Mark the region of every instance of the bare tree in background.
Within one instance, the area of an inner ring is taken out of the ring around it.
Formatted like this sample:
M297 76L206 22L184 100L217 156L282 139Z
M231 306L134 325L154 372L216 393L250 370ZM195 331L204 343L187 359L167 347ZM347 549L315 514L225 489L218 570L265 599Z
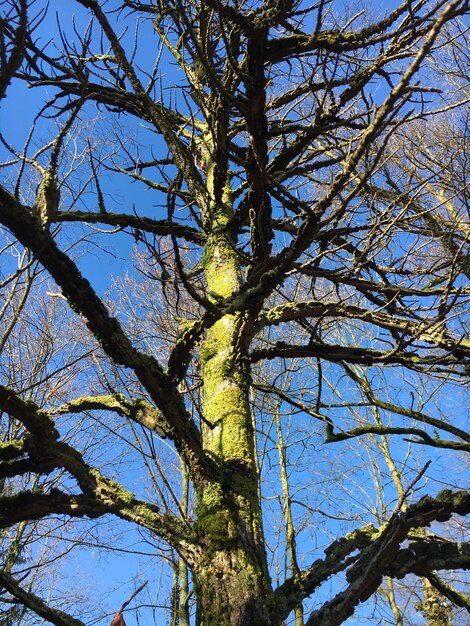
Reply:
M80 366L71 384L48 396L47 380L34 379L34 397L3 360L0 405L12 432L2 429L0 475L5 479L0 516L3 528L52 519L118 519L135 527L158 546L151 566L158 569L168 547L175 576L172 624L191 621L208 626L277 626L293 619L308 626L334 626L371 607L383 584L412 575L423 577L450 602L469 611L469 597L442 580L439 573L470 568L469 543L456 541L449 528L470 512L470 494L462 489L458 467L470 447L462 401L470 373L468 327L469 231L466 147L468 128L460 116L468 103L468 77L463 50L470 6L467 0L406 0L384 13L378 8L351 13L342 2L119 1L79 0L64 4L6 0L0 31L0 88L8 99L27 83L33 92L34 126L22 146L13 131L3 128L4 180L0 192L0 222L5 230L5 245L15 245L45 277L44 294L69 310L78 328L64 324L50 344L55 364L65 362L79 331ZM406 453L399 494L384 487L380 497L388 502L386 519L379 525L371 507L368 524L359 503L377 490L365 482L359 442L372 435L394 447L395 458ZM90 621L80 608L61 608L39 587L25 587L18 569L4 564L0 577L5 597L55 625L78 626ZM267 498L275 484L269 468L280 458L288 574L273 585L272 527ZM282 416L289 406L291 418L305 424L301 438L288 446ZM278 417L263 412L262 394L269 394ZM441 84L435 85L441 58L451 59ZM426 453L438 468L458 468L452 477L420 460ZM306 496L293 508L286 505L297 488ZM110 286L107 262L123 274ZM17 319L33 324L17 304ZM304 506L302 530L295 520Z

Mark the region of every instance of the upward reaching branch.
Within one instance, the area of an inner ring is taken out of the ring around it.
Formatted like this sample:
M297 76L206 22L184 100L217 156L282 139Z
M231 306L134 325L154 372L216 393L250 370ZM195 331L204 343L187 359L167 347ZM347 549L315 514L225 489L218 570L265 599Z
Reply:
M196 468L201 480L207 471L207 464L202 451L199 432L185 409L183 401L164 373L162 368L153 357L138 352L132 345L116 318L110 316L107 310L89 283L80 273L77 267L69 257L60 251L48 233L39 228L37 220L5 190L0 189L0 219L15 235L23 245L30 248L38 259L56 281L73 310L84 318L88 327L110 357L117 363L133 369L144 387L161 411L169 427L169 434L184 456L190 468Z

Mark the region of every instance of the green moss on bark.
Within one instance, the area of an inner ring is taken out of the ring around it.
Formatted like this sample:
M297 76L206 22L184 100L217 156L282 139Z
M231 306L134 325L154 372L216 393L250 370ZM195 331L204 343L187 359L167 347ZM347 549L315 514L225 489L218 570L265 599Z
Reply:
M193 574L203 599L205 623L209 626L240 623L263 625L266 608L264 600L268 593L269 581L263 544L254 438L251 412L248 401L249 374L240 359L240 348L245 326L244 313L235 312L223 316L208 329L200 347L200 359L203 384L203 446L220 470L220 474L198 493L197 521L195 528L204 547L204 558L195 568ZM211 235L207 243L203 265L207 282L208 297L215 301L233 297L241 289L242 277L238 254L227 230L233 212L228 204L214 210L211 219ZM224 198L228 200L230 190L224 189Z

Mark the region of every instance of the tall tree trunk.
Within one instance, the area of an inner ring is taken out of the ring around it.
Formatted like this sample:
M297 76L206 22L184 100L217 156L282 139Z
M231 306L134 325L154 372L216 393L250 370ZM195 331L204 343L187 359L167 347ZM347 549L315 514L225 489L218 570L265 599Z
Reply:
M205 559L193 568L193 575L201 597L206 626L248 626L270 624L264 602L271 589L264 546L259 495L259 484L252 418L248 400L249 372L240 357L246 347L250 321L249 313L225 314L208 331L200 349L203 386L203 434L204 446L220 471L207 486L198 493L197 525L205 547ZM215 301L229 297L238 291L242 283L239 259L227 228L232 215L229 193L225 189L223 200L211 216L212 232L206 248L205 263L208 297Z

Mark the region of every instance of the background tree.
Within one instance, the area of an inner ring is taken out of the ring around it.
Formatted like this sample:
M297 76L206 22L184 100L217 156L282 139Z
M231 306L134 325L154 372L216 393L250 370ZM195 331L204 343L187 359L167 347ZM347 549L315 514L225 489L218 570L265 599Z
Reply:
M9 100L26 84L32 88L33 128L23 142L17 128L3 131L5 181L0 190L0 221L14 244L55 287L44 285L42 293L70 309L75 324L63 324L50 344L55 368L77 347L80 362L70 386L48 395L48 380L35 379L35 396L15 376L5 375L0 391L3 419L15 429L3 429L0 472L6 480L0 508L1 525L16 532L24 522L79 520L82 529L109 517L138 527L146 569L170 562L172 591L165 600L172 623L278 625L293 619L308 626L328 626L371 615L362 605L389 584L411 574L423 578L454 604L468 611L468 596L442 580L440 572L470 568L469 546L455 532L470 509L470 495L462 489L462 458L470 448L462 402L469 376L468 303L468 201L465 152L467 125L449 121L469 100L464 87L452 92L452 81L468 84L462 47L470 5L466 0L408 0L385 11L363 9L354 14L340 2L160 2L79 0L64 7L8 0L2 17L0 83ZM54 624L79 626L87 617L73 600L65 611L40 588L23 584L20 568L5 563L0 578L6 598ZM436 89L436 63L446 55L457 60ZM440 123L444 115L453 132L431 133L430 119ZM376 479L386 470L395 478L394 490ZM364 449L377 474L365 471ZM281 553L288 554L286 569L276 567ZM32 324L18 304L14 316ZM146 589L152 610L161 603ZM378 453L362 442L377 442ZM380 517L374 497L383 501Z

